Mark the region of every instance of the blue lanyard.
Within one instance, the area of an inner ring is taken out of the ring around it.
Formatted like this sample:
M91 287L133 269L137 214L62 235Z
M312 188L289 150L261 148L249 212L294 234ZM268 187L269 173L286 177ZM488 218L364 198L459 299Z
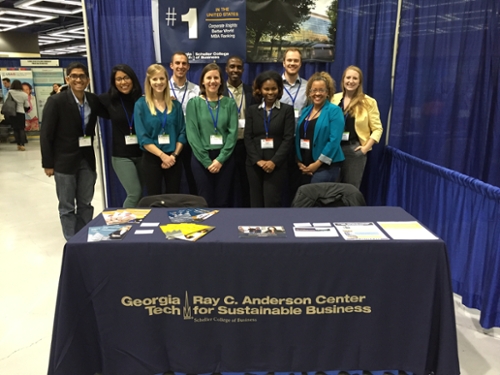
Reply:
M269 114L266 119L266 115L267 111L265 105L264 103L264 109L263 113L264 119L264 124L266 135L266 140L268 137L269 129L270 125L271 117L274 106L273 106L269 112Z
M128 112L125 106L121 97L120 96L120 100L126 116L130 131L130 135L134 134L133 133L132 131L133 127L133 120L134 118L133 111L131 117L129 117Z
M322 108L323 108L324 104L323 105L315 114L311 116L312 111L314 107L311 107L311 108L308 114L305 119L304 124L304 139L306 139L306 135L310 117L315 117L313 116L320 112L321 112Z
M167 114L168 110L168 106L167 108L166 106L164 116L162 116L162 134L165 134L165 126L167 122L168 112Z
M85 136L86 134L85 119L84 104L82 105L78 104L78 105L80 109L81 122L82 126L83 135Z
M220 98L218 98L217 107L217 111L215 119L213 113L213 112L211 107L206 97L205 98L206 102L212 118L214 126L215 132L216 134L217 132L217 126L219 114L220 102Z
M238 114L240 114L243 102L244 96L244 92L242 92L241 99L238 109ZM229 89L228 87L228 92L232 98L236 101L236 100L233 94Z
M183 96L181 103L181 105L183 104L187 91L188 86L188 82L186 80L185 87L185 88ZM174 86L173 85L171 80L170 83L170 84L172 92L175 98L178 100L177 96L175 92Z
M298 88L295 93L295 96L293 97L286 87L285 85L284 88L284 89L287 93L291 99L292 101L292 106L294 106L296 99L300 90L301 85L301 81L299 78L299 84Z

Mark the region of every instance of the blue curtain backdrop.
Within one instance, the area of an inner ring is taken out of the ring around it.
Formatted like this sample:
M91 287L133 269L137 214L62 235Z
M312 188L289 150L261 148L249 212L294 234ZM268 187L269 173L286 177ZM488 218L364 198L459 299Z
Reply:
M500 31L499 2L495 0L484 0L433 2L425 0L404 1L401 19L393 110L390 133L390 145L430 162L452 169L500 187L500 98L498 91L500 84Z
M335 63L304 63L300 75L307 79L316 71L328 71L337 83L337 91L341 90L340 82L343 71L348 65L357 65L364 71L364 89L367 94L377 99L383 124L385 125L390 104L390 79L397 6L394 2L366 0L340 1L338 7L338 19ZM89 29L91 54L95 81L95 93L102 93L109 89L109 75L112 67L119 63L126 63L134 69L142 82L147 66L155 62L150 0L137 0L133 2L125 2L117 0L87 0L86 5ZM101 120L107 169L107 180L108 207L120 207L126 195L111 167L110 158L110 124ZM370 155L363 187L368 203L376 194L381 146L376 146ZM244 81L250 84L260 72L271 69L282 72L283 68L282 63L254 63L245 65ZM192 64L187 78L198 84L203 65ZM162 65L169 66L169 61L164 61Z
M430 163L388 146L385 151L384 176L387 182L386 203L390 206L400 206L409 212L445 241L448 248L453 290L462 296L462 303L467 306L481 310L480 323L483 328L500 327L500 189L460 173Z

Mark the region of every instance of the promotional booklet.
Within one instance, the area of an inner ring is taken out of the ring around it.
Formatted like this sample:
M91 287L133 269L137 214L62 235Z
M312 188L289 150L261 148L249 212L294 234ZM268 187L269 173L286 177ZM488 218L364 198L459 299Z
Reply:
M201 222L207 219L213 215L219 212L218 210L213 210L198 208L184 208L172 211L168 211L169 220L173 223L182 223L197 222Z
M124 224L128 224L141 223L144 218L151 210L149 209L138 209L129 208L125 209L121 209L110 211L104 211L102 214L105 221L107 225Z
M132 225L107 225L105 226L93 227L89 227L87 241L90 242L95 242L113 240L121 240L127 233L131 229Z
M295 237L338 237L338 233L336 229L329 223L294 223L293 228Z
M239 238L261 237L286 237L286 232L284 226L238 226Z
M204 225L192 223L175 223L171 224L161 225L160 228L165 235L167 239L177 239L189 241L196 241L207 234L211 231L216 227Z
M357 222L339 223L337 222L333 224L340 233L345 240L375 240L388 239L388 237L379 229L375 223L371 222Z

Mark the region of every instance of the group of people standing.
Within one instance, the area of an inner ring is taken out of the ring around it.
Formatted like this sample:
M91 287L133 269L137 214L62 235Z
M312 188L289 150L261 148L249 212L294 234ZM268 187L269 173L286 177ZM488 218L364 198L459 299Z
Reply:
M78 183L78 171L82 168L95 171L95 160L85 159L83 150L92 144L95 120L92 116L100 116L110 119L112 124L112 165L127 194L123 207L136 207L144 186L148 195L179 192L183 168L190 193L203 196L210 207L226 207L233 204L233 189L239 193L239 206L276 207L283 204L288 187L317 182L347 182L359 187L363 173L367 153L381 137L382 127L376 101L363 93L361 69L353 66L347 67L342 78L342 92L335 94L335 83L327 72L314 73L307 81L300 77L301 53L296 49L288 49L283 56L284 74L268 70L259 74L250 87L242 82L244 60L233 55L226 63L227 82L223 81L222 71L216 63L205 65L198 86L188 81L186 75L190 67L187 55L182 52L174 53L170 65L173 73L171 79L163 65L153 64L147 69L143 96L139 78L128 65L118 65L113 68L108 92L97 97L87 92L78 93L74 90L89 83L85 66L67 70L69 88L63 99L76 105L80 119L73 128L72 152L60 150L71 153L80 161L72 163L72 170L58 171L56 154L58 149L70 147L61 137L61 131L46 122L60 121L51 117L56 100L49 99L45 109L41 140L43 165L48 176L55 175L58 184L58 174L71 173ZM74 198L78 205L64 210L58 186L59 208L61 221L67 213L78 216L80 212L78 186ZM67 235L62 224L66 239L79 229L77 224ZM90 206L91 196L87 196L82 204ZM96 109L91 105L96 99Z

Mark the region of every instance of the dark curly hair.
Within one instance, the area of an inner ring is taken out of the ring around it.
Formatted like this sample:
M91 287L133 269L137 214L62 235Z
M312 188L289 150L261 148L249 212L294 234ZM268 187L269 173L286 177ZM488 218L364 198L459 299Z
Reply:
M255 79L253 83L253 95L260 103L263 98L261 90L264 83L269 80L276 82L278 89L278 93L277 100L281 99L284 89L283 80L280 74L275 71L266 71L259 74Z

